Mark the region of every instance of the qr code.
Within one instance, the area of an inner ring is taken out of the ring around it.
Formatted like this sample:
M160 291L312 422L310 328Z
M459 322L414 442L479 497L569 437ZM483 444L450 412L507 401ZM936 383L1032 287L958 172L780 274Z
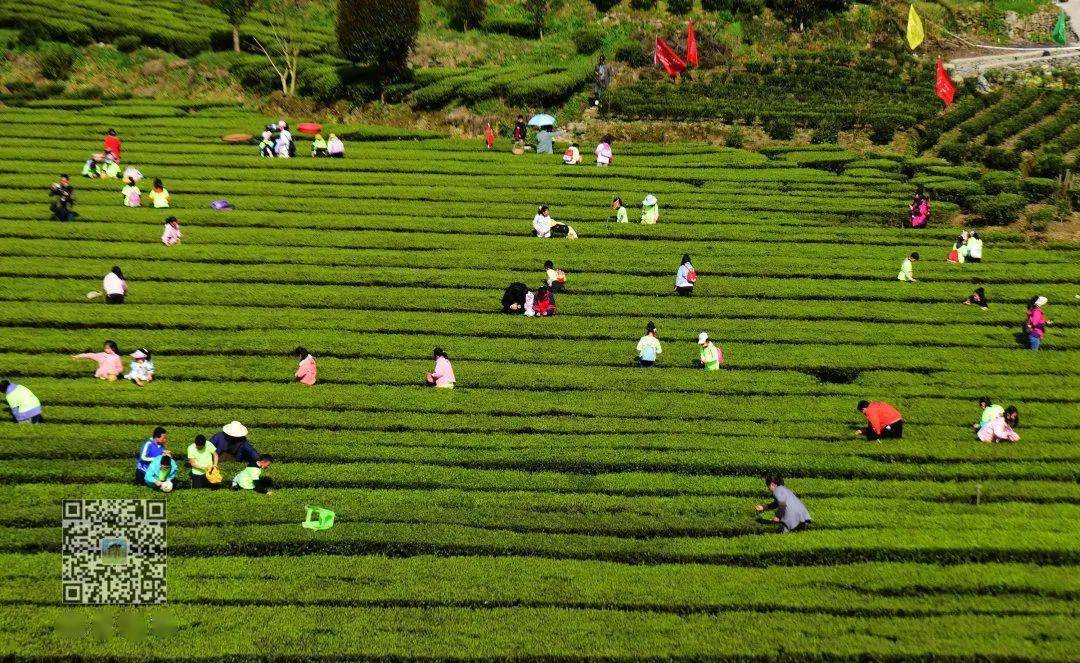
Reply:
M166 500L63 500L62 531L63 572L62 576L63 602L71 604L162 604L166 602Z

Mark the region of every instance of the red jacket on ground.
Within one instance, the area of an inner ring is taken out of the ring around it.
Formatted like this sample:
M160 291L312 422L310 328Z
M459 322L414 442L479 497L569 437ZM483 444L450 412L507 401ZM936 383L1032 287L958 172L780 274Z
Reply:
M867 407L864 412L870 426L874 432L880 435L885 427L902 419L900 412L890 405L884 402L872 402Z

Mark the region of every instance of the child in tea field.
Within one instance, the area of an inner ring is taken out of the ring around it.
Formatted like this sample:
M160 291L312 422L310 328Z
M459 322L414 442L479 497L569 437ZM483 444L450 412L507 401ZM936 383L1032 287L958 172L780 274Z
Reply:
M1028 347L1032 350L1038 350L1044 337L1046 326L1052 323L1046 317L1042 309L1049 300L1043 296L1039 296L1032 299L1029 303L1023 328L1028 340Z
M869 402L864 400L857 403L857 410L865 416L868 423L867 427L855 430L855 435L863 435L869 440L877 440L885 438L898 439L902 437L903 421L900 412L886 402Z
M345 149L342 141L334 133L330 133L327 145L327 150L329 158L343 158Z
M637 344L636 349L638 356L638 363L640 367L654 367L658 355L662 353L662 347L657 337L657 328L653 322L649 321L647 325L645 335L641 338Z
M680 296L691 296L697 280L697 276L696 271L693 266L689 254L685 254L682 258L680 266L677 271L675 282L675 292Z
M259 146L259 151L260 157L266 158L270 158L274 157L274 151L273 134L269 129L263 132Z
M1013 430L1019 424L1019 417L1017 407L1010 406L1004 410L994 415L990 420L978 428L976 435L979 440L985 443L992 443L1001 441L1008 442L1016 442L1020 440L1020 436Z
M503 313L512 314L522 314L525 310L525 304L528 297L531 293L527 285L519 282L515 282L510 284L505 290L501 301Z
M152 190L148 195L152 201L153 207L159 209L170 207L170 194L164 187L161 179L154 179Z
M553 261L547 259L544 264L546 277L545 282L549 289L553 292L558 292L564 290L567 282L567 277L565 271L554 269Z
M485 145L487 150L491 150L493 148L495 141L495 135L494 131L490 122L485 125L484 135Z
M777 514L772 521L781 525L780 533L786 533L804 530L811 524L811 517L807 509L800 499L787 487L783 483L783 478L777 474L766 478L765 483L775 499L770 504L754 506L757 512L762 512L766 510L776 510Z
M129 373L124 375L124 378L130 380L140 387L153 380L154 368L150 352L144 348L139 348L129 356L134 360L130 366Z
M699 362L702 368L708 371L714 371L719 370L724 361L723 353L720 348L713 343L706 332L701 332L698 337L699 353Z
M146 484L149 488L160 490L167 493L172 491L174 487L174 480L177 474L178 465L170 456L162 454L152 459L149 463L144 475Z
M103 279L103 292L94 291L87 293L87 298L92 299L104 294L106 304L122 304L125 299L127 291L127 285L122 272L119 266L114 266L110 272Z
M44 422L40 401L27 387L4 380L0 382L0 393L4 394L12 419L16 423L35 424Z
M556 308L553 293L547 286L542 285L536 292L531 307L533 316L540 317L546 317L556 314Z
M548 206L543 205L538 208L537 212L534 216L533 223L533 228L534 236L542 238L551 238L551 228L554 222L551 218Z
M573 142L564 152L563 157L563 161L564 165L576 165L581 163L581 157L578 144Z
M103 148L105 153L111 153L117 163L121 161L121 141L119 138L115 129L110 128L107 132L103 140Z
M642 203L641 224L651 225L657 223L659 218L658 201L654 195L650 194L644 198Z
M456 377L452 366L445 351L440 347L436 347L433 352L435 363L434 370L426 374L425 378L428 385L438 388L455 389Z
M988 310L989 303L983 287L977 287L974 291L963 303L966 305L978 305L983 310Z
M967 249L966 261L972 263L981 263L983 248L983 240L978 236L977 232L972 231L968 237L966 245Z
M166 219L161 240L165 246L171 246L180 243L182 235L176 216L171 216Z
M910 226L917 229L925 227L927 223L930 212L929 201L921 186L917 192L909 208L909 216Z
M246 468L234 476L231 486L233 490L251 490L255 492L268 495L272 494L273 481L269 478L262 476L262 472L271 465L274 459L271 455L266 454L249 463Z
M98 378L112 382L116 381L117 377L124 371L117 344L111 340L104 341L102 352L90 352L72 355L72 360L87 359L95 361L98 365L94 375Z
M1004 415L1005 410L1001 406L993 404L988 396L979 397L978 404L981 409L981 414L980 421L972 426L976 431L992 421L995 417Z
M137 207L141 207L141 192L134 179L129 177L126 182L126 185L122 188L123 202L125 206L137 208Z
M608 166L612 161L613 156L611 144L612 140L610 136L605 136L597 146L595 152L597 166Z
M617 196L613 198L612 204L612 208L616 213L615 221L618 223L628 223L628 214L624 205L620 197Z
M963 264L965 261L968 254L967 239L967 233L963 232L957 239L947 257L948 262L956 264Z
M327 143L320 133L316 135L312 143L312 158L326 158L329 156Z
M294 352L298 356L300 360L298 368L295 374L297 381L305 385L311 386L316 383L317 373L317 366L314 358L305 347L297 347Z
M913 275L913 263L920 259L919 252L913 252L903 262L899 273L897 279L902 282L915 282L916 280Z

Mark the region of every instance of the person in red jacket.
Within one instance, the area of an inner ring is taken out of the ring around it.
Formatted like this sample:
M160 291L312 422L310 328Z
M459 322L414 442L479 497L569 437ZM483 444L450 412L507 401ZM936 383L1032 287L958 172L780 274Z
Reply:
M109 128L103 142L104 150L112 153L117 163L119 163L121 159L121 142L117 135L116 129Z
M867 419L869 425L865 428L855 430L856 435L865 435L868 440L878 440L884 438L902 438L903 421L900 412L886 402L870 402L863 400L858 403L857 408Z

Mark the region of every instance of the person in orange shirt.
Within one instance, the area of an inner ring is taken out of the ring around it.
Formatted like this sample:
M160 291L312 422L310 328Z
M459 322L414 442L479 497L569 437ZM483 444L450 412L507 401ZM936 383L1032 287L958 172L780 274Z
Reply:
M900 412L886 402L870 402L863 400L858 403L857 408L867 419L869 425L865 428L855 430L856 435L865 435L868 440L877 440L885 438L894 438L898 439L902 437L903 420Z
M490 123L487 123L485 127L484 135L486 147L488 150L492 149L495 141L495 134L493 129Z

